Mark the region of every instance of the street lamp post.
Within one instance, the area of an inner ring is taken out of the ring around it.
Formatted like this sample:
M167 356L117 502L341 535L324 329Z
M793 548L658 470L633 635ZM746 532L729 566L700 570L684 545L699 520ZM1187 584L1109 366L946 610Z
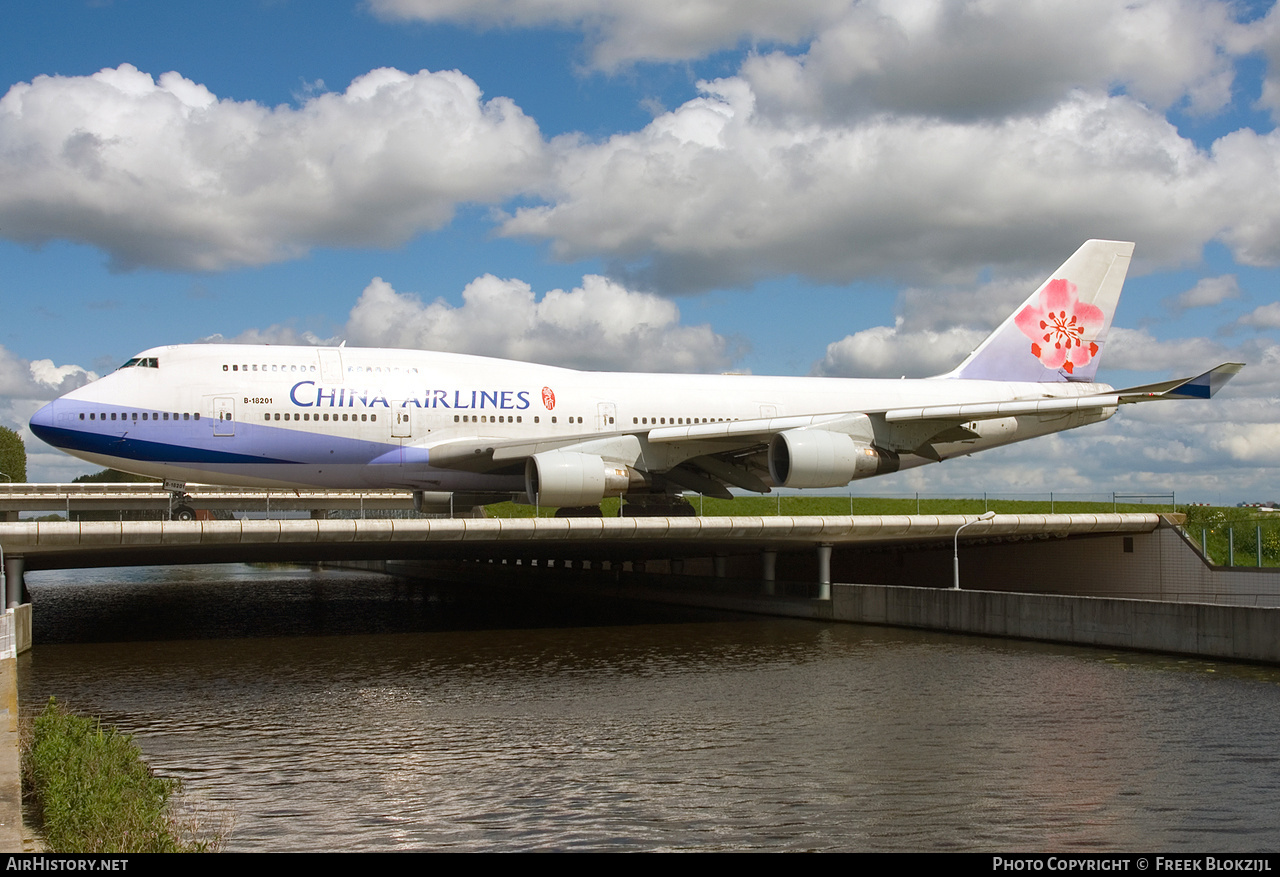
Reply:
M959 526L955 532L953 547L953 590L960 590L958 550L958 537L961 531L971 525L983 521L989 521L995 517L996 513L993 511L986 511L980 516Z

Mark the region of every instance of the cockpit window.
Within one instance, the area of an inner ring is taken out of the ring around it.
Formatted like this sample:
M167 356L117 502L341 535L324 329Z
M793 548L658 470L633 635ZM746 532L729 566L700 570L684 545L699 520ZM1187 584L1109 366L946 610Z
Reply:
M134 357L129 360L120 367L120 369L135 367L158 368L158 358L154 357Z

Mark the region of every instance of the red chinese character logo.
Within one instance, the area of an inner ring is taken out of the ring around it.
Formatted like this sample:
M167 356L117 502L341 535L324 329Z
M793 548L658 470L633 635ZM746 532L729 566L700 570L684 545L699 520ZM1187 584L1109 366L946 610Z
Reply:
M547 410L553 410L555 406L555 396L553 391L548 387L544 387L541 394L543 403Z

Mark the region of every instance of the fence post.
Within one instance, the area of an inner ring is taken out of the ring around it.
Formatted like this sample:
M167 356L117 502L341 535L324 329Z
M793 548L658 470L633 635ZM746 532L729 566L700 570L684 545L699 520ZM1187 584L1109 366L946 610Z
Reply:
M1234 566L1234 529L1232 525L1228 531L1228 566Z
M1263 553L1261 527L1259 523L1256 527L1256 545L1257 565L1260 569L1263 565Z

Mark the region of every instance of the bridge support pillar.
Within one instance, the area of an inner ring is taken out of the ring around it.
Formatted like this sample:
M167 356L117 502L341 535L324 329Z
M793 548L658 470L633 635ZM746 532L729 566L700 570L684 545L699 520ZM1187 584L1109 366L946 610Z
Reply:
M718 554L714 556L714 576L718 578L722 578L726 577L727 571L727 556L722 554Z
M819 544L817 548L818 562L819 599L831 600L831 564L832 544Z
M777 556L777 550L765 550L761 552L762 572L762 578L765 583L765 593L772 596L775 592Z
M5 607L10 608L15 608L23 603L26 590L24 578L25 558L21 556L15 556L5 555L4 560L5 584Z

